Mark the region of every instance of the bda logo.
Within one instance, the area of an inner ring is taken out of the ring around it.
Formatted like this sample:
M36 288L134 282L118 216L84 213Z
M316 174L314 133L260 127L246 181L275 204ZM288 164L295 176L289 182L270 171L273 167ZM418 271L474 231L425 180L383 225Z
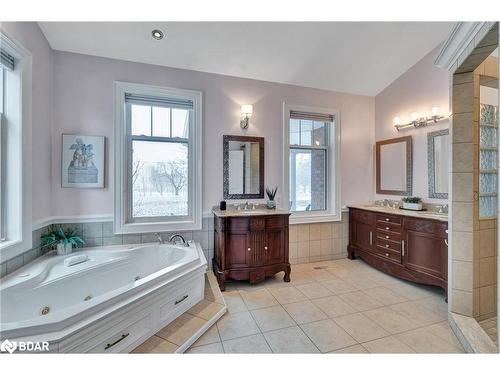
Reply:
M4 340L0 346L0 351L3 352L8 352L12 354L17 348L17 343L15 342L11 342L7 339L5 340Z

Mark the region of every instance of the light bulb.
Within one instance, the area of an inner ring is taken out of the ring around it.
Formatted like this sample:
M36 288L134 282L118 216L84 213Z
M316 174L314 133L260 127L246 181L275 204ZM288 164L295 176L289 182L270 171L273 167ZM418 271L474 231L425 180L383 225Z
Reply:
M435 106L433 107L432 107L431 111L433 116L438 116L439 112L439 107Z
M418 118L418 114L417 112L413 112L410 114L412 121L416 121Z
M400 123L400 117L397 116L393 118L393 124L395 125L399 125Z

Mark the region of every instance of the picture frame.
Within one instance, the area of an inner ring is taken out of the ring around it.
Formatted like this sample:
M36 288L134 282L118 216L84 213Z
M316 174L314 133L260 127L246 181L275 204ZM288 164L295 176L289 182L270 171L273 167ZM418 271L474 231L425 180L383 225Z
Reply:
M62 180L62 187L67 188L104 188L104 180L105 140L105 136L97 136L73 134L62 134L61 176Z

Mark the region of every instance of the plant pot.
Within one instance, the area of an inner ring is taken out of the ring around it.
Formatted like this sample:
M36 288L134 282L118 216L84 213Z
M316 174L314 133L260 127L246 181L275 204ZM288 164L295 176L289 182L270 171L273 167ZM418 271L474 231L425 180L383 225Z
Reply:
M71 243L63 244L65 243L58 243L57 246L57 255L67 255L72 253L72 251L73 247Z
M276 202L273 200L268 200L266 204L266 207L269 209L275 209L276 207Z
M422 209L422 203L411 203L403 202L403 208L409 210L421 211Z

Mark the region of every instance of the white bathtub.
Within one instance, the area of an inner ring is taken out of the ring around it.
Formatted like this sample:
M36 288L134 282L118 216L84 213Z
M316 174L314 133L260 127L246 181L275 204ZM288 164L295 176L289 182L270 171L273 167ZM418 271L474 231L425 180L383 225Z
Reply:
M129 332L117 334L119 339L125 334L126 340L111 351L125 351L132 348L184 312L203 298L204 277L208 264L199 245L190 241L189 247L182 246L150 244L115 246L84 249L66 256L45 256L0 280L0 339L28 339L32 341L49 341L57 351L98 351L103 348L98 345L87 350L76 344L77 350L70 350L73 345L66 345L70 336L87 330L95 336L96 323L108 321L114 325L135 316L146 316L145 320L136 329L135 337ZM65 260L78 255L86 255L89 260L72 266L65 265ZM105 346L116 341L111 331L102 342ZM129 310L136 313L126 315ZM102 330L107 328L105 323ZM75 341L73 336L70 343Z

